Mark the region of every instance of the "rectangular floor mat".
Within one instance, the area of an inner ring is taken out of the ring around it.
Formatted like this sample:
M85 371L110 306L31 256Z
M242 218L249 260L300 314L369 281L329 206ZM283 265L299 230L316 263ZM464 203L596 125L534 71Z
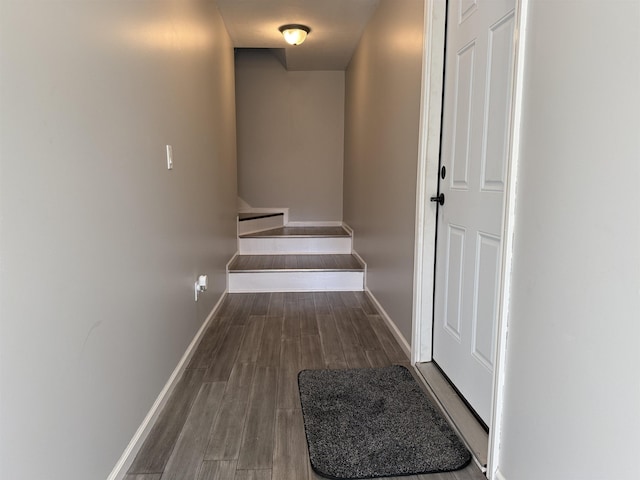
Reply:
M298 380L306 435L312 468L319 474L328 478L345 480L444 472L463 468L471 461L471 455L439 412L420 388L408 370L400 365L391 367L338 370L304 370L299 373Z

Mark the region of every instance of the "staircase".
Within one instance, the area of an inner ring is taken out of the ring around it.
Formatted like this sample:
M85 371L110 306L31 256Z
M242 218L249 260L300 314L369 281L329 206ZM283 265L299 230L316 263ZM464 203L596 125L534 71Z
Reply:
M281 226L253 233L238 233L238 254L228 265L228 288L231 293L266 292L352 291L363 291L365 268L359 258L352 253L352 236L344 227L297 227Z

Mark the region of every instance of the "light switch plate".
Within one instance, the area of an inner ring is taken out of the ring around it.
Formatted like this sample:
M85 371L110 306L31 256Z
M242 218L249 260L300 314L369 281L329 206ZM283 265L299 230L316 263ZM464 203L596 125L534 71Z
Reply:
M166 145L167 163L167 169L172 171L173 167L173 153L172 146L170 145Z

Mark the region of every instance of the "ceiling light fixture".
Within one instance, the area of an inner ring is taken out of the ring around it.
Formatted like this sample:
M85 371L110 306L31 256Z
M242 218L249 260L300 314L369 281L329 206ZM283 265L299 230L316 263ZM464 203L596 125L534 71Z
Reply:
M309 32L310 32L310 28L304 25L298 24L288 24L280 27L279 26L279 30L282 34L286 42L293 46L302 44L305 40Z

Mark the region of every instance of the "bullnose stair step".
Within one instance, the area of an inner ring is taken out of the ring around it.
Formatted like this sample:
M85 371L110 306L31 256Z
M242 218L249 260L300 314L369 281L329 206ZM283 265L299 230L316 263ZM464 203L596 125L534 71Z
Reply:
M352 238L350 233L340 226L334 227L293 227L284 226L258 232L239 235L238 250L241 255L268 255L291 254L352 254Z
M229 291L233 293L288 291L363 291L364 286L364 266L357 257L351 254L318 254L310 255L302 254L268 255L238 255L230 264L228 269L229 279Z
M284 271L346 271L359 271L363 270L363 266L356 256L349 254L302 255L296 254L288 255L238 255L229 266L229 271L236 272L251 272L267 270L273 271L277 270Z
M365 267L353 253L351 232L341 226L287 226L282 224L254 231L238 232L238 254L228 266L228 290L233 293L264 292L347 291L364 291ZM253 219L250 221L261 221L265 219ZM239 221L239 226L246 221Z
M286 237L350 237L350 234L341 226L320 226L300 227L282 226L282 227L270 229L265 231L258 232L242 235L239 236L242 238L263 238Z

